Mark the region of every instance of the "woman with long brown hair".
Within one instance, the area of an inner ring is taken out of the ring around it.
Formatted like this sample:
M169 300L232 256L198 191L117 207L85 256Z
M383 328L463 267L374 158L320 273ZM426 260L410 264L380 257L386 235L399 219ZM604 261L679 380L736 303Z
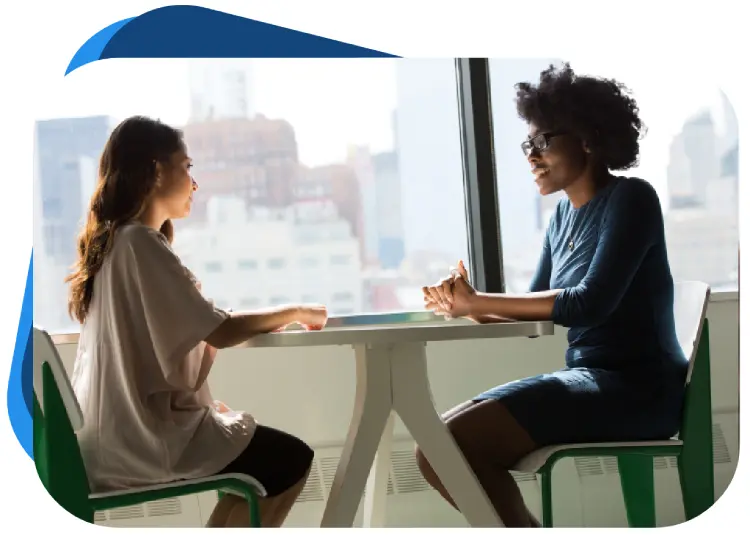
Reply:
M274 331L295 322L313 330L324 327L328 317L324 306L288 306L256 312L231 313L217 308L201 294L199 285L172 250L173 221L188 215L197 185L190 174L191 162L181 132L163 123L144 117L131 117L115 127L101 155L98 184L92 196L85 226L78 240L78 262L68 280L70 284L69 312L82 324L72 383L84 415L84 428L77 434L92 490L113 490L230 472L251 475L262 483L269 494L261 503L262 525L280 527L305 484L314 456L309 446L294 436L257 423L249 413L231 410L212 399L206 380L218 349L238 344L258 334ZM247 503L228 494L217 505L207 525L215 527L248 526Z

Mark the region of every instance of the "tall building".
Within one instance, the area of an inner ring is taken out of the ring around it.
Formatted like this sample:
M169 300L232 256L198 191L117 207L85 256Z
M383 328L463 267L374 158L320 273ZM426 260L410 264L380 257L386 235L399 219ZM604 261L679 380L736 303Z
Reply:
M362 247L363 262L367 265L377 264L379 260L377 190L375 179L375 173L371 154L369 148L365 146L351 146L348 151L346 163L353 171L356 176L359 192L359 204L361 231L362 237L361 241Z
M670 148L670 160L667 171L667 181L670 200L670 208L678 209L705 205L706 201L707 186L717 178L719 173L719 154L714 122L710 112L706 110L699 113L685 122L682 130L674 139Z
M360 254L358 261L362 261L365 257L363 250L366 244L361 192L362 187L356 171L350 166L342 164L333 164L313 168L301 167L301 173L300 180L297 186L297 202L302 202L305 198L314 197L317 202L329 202L334 205L338 216L346 222L352 235L359 243L358 250Z
M36 242L35 246L57 263L70 265L76 257L75 242L70 236L77 234L97 177L98 161L102 150L114 126L112 119L104 116L46 120L37 122L35 150L37 167L34 189L39 195L39 216L35 223L39 225L40 242Z
M686 121L681 132L675 137L671 145L668 169L668 188L671 206L665 217L666 235L672 272L677 280L701 280L711 285L713 289L736 288L738 279L739 220L736 122L730 104L721 102L724 132L719 133L711 112L704 110Z
M353 237L348 223L341 219L316 220L310 223L296 213L296 204L280 210L256 206L248 210L243 200L235 197L218 195L211 198L208 205L206 223L200 227L179 229L175 236L175 250L185 264L200 280L204 294L220 307L242 310L302 302L326 303L332 314L350 314L364 309L361 266L359 259L359 242Z
M294 130L288 122L281 120L272 120L260 115L252 119L232 119L190 123L183 129L190 155L194 160L193 174L199 186L199 190L194 197L193 213L187 223L200 223L205 220L208 199L217 195L229 195L244 199L246 206L285 207L293 202L299 181L299 167L297 145Z
M37 121L35 129L33 189L34 193L34 320L51 330L67 330L77 326L67 315L66 308L67 289L64 280L76 258L76 237L78 233L97 179L98 161L102 150L114 126L114 121L105 116L57 119Z
M252 118L255 113L251 59L198 59L191 60L188 68L190 95L190 122L197 122L241 118Z
M379 263L383 269L398 269L405 257L404 226L402 210L401 182L399 168L398 155L396 151L390 151L372 156L376 195L377 242Z
M402 192L397 152L389 151L373 155L367 146L350 147L347 158L347 164L356 174L359 191L361 219L362 242L365 264L369 266L377 266L387 269L397 269L405 255L404 235L402 209Z
M356 239L363 238L361 206L357 176L351 167L341 164L321 166L310 168L300 164L294 128L286 121L269 119L260 114L252 119L230 119L191 123L184 128L185 137L195 165L192 173L199 186L194 198L192 216L178 223L182 226L200 226L208 221L208 203L215 197L226 196L242 200L247 215L256 216L261 210L272 216L284 216L290 206L297 205L292 215L309 222L343 218Z

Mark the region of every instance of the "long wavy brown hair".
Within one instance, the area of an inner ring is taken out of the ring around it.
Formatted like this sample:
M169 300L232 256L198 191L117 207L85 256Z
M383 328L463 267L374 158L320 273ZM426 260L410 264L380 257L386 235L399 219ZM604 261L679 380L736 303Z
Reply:
M70 315L81 323L85 321L93 294L94 280L112 246L116 232L123 225L131 221L141 213L155 186L157 162L169 162L171 155L184 148L182 132L159 121L140 116L125 119L112 131L100 157L97 186L91 198L85 224L77 240L78 257L71 274L64 281L70 283L68 309ZM160 231L172 242L174 230L171 220L166 220Z

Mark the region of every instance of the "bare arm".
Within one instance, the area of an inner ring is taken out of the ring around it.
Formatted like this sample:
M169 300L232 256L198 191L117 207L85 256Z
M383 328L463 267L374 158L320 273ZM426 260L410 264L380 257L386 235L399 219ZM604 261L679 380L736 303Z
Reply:
M489 317L500 320L534 321L551 320L555 299L562 290L550 290L516 295L501 294L477 293L471 298L471 316L482 319Z
M469 297L468 314L479 317L490 314L521 321L550 320L561 326L595 326L605 321L619 305L645 258L654 245L656 236L663 232L663 221L658 196L652 186L640 180L626 180L613 191L599 234L595 252L585 276L578 284L564 289L548 290L546 261L543 254L541 265L532 293L517 295L497 295L477 293Z
M548 281L551 261L549 248L546 243L532 287L538 287L538 291L515 295L476 292L468 283L468 274L462 260L450 277L440 281L438 285L423 288L426 308L439 312L453 313L456 317L464 317L478 324L530 320L551 320L555 298L561 290L549 290ZM457 298L461 304L455 304Z
M253 312L231 312L229 317L216 328L205 340L208 344L218 349L235 346L259 334L269 333L287 325L300 321L300 308L292 306L290 307L282 307Z

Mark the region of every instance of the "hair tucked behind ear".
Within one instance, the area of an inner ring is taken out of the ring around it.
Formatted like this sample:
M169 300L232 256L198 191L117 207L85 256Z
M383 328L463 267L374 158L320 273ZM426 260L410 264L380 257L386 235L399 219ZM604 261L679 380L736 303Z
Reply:
M65 280L70 284L68 306L69 314L81 323L86 320L93 293L94 280L112 246L117 230L140 214L155 185L157 162L166 160L182 147L182 135L180 131L158 121L139 116L126 119L114 129L105 146L100 159L97 186L91 198L85 224L78 238L78 257L72 273ZM168 219L159 229L172 243L174 232L172 222Z

